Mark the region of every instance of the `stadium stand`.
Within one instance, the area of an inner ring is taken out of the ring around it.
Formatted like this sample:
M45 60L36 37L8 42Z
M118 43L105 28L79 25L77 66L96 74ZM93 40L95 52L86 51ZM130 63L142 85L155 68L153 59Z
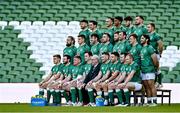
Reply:
M65 47L64 42L67 35L76 36L80 30L78 21L82 19L92 20L97 20L101 29L105 28L104 23L106 17L123 16L121 17L130 16L134 17L137 15L141 15L145 17L145 24L150 22L154 22L157 28L157 32L163 37L163 43L166 48L163 52L162 57L160 61L161 66L161 70L164 75L163 81L169 83L176 82L180 82L180 42L180 17L180 3L178 0L166 1L162 0L150 1L146 0L140 1L126 0L122 1L116 0L107 1L97 0L90 1L86 0L67 0L52 0L54 1L46 0L4 0L0 2L0 41L1 39L0 48L1 48L0 55L0 67L1 65L0 74L0 82L38 82L44 74L48 72L52 64L50 63L52 54L57 52L61 54L64 47Z
M34 59L30 59L29 57L32 53L32 51L27 49L30 45L30 43L26 42L24 42L22 38L18 38L17 36L22 32L19 30L14 30L14 27L12 26L5 26L3 30L1 28L0 33L1 34L0 41L1 41L0 46L1 49L0 54L1 59L0 60L0 82L39 82L44 74L44 72L43 71L39 71L39 69L42 65L41 63L37 63Z

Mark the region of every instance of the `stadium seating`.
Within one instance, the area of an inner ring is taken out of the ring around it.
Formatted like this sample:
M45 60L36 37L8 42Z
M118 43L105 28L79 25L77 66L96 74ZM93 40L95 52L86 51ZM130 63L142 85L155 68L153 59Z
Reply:
M168 47L163 52L160 64L161 64L161 69L165 76L164 78L164 82L180 82L180 76L179 78L180 70L179 60L180 36L180 17L180 2L176 0L168 1L161 0L151 1L147 0L139 1L131 0L133 1L125 0L121 1L117 0L110 1L110 0L105 1L99 0L87 1L89 0L77 0L79 1L71 0L52 0L54 1L46 0L2 0L0 3L0 41L1 39L0 48L1 48L0 55L0 66L2 66L0 74L1 76L0 82L37 82L41 79L35 75L43 75L44 73L48 73L49 69L52 65L51 60L52 54L59 52L62 56L62 51L65 46L64 42L67 35L77 36L77 35L80 30L78 20L85 19L89 20L94 19L98 21L100 28L104 28L105 21L106 17L111 16L111 17L118 16L130 16L134 17L137 15L141 15L145 17L145 24L151 22L155 22L158 33L162 36L163 40L164 47ZM11 80L12 74L15 79ZM172 56L169 54L177 54ZM38 71L33 72L33 69ZM30 66L33 68L26 68ZM5 76L10 78L4 78Z
M15 31L13 26L4 26L4 27L3 31L1 28L0 33L2 37L0 39L1 44L0 45L1 50L0 53L0 82L39 82L44 74L44 72L43 71L39 71L39 68L42 67L42 63L39 63L35 62L35 60L29 58L29 57L32 53L32 51L27 49L30 45L30 43L22 41L24 40L17 37L21 32L22 31L16 30Z

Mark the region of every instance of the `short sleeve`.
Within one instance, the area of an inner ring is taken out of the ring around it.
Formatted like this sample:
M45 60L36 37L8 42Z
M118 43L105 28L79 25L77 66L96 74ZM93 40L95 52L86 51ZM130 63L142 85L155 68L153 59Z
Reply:
M150 54L151 55L155 53L155 49L150 45L149 47L148 45L148 51Z

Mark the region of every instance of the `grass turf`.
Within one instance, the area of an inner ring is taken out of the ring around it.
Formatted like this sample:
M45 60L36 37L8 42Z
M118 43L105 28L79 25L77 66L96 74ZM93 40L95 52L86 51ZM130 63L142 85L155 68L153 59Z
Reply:
M29 104L0 104L0 112L33 112L41 112L39 113L48 112L81 112L114 112L180 112L180 104L171 104L170 106L166 104L164 105L159 105L155 107L150 107L146 106L142 107L143 106L139 107L76 107L54 106L36 107L34 107Z

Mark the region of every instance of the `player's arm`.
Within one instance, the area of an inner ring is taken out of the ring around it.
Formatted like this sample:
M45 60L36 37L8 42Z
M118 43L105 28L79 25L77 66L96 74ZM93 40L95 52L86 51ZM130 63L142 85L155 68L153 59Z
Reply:
M50 72L46 78L41 82L39 83L42 84L48 81L48 79L49 81L52 76L52 72Z
M116 70L111 76L110 78L106 80L107 83L113 80L118 76L119 73L120 72Z
M63 84L70 81L71 80L71 76L66 77L64 80L62 80L61 84Z
M121 83L125 78L126 73L124 72L119 74L119 78L117 82L117 84Z
M109 78L110 74L110 70L108 70L104 76L100 79L100 82L103 82Z
M124 82L125 85L131 80L134 75L136 71L134 70L131 71L131 72L126 78Z
M102 75L102 74L101 70L96 77L92 80L90 81L95 82L96 82L101 79Z
M155 53L151 55L151 57L153 61L154 66L158 68L159 67L159 63L157 57L157 55Z
M163 48L163 44L162 40L160 40L156 43L158 43L158 47L160 55L162 54Z

